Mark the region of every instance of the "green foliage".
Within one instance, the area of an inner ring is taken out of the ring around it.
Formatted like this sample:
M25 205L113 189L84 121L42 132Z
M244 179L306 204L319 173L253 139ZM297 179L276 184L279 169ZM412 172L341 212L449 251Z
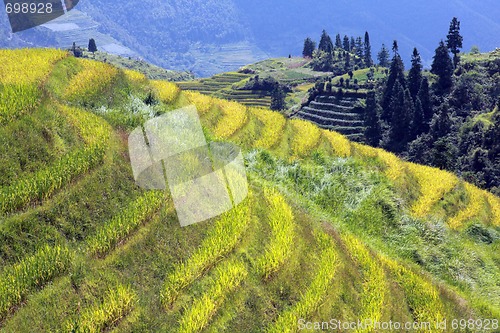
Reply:
M129 286L118 285L114 288L109 290L104 296L101 302L97 303L91 307L85 309L81 314L77 320L68 322L65 328L68 332L81 333L97 333L111 328L131 310L135 302L136 295Z
M313 54L316 48L316 45L309 37L305 39L304 44L302 55L305 57L313 58Z
M122 241L143 223L153 215L161 206L164 202L165 196L161 191L149 191L134 201L126 208L110 221L106 223L92 236L87 241L89 254L99 256L103 256L116 246L120 241Z
M69 268L72 256L68 249L64 247L58 246L51 247L45 246L37 251L34 255L23 259L18 263L10 267L6 267L0 274L0 320L8 314L9 310L22 301L28 292L37 287L39 288L67 270Z
M191 307L187 307L180 321L180 325L179 332L192 333L202 331L207 325L219 307L224 303L228 293L233 291L240 285L247 275L246 267L242 262L234 260L230 260L219 265L216 269L216 273L209 283L208 289L198 298L194 301Z
M446 45L448 49L452 52L454 56L453 61L455 67L459 64L459 59L458 55L460 50L463 46L463 38L460 34L460 21L455 17L451 20L449 31L447 36Z
M283 197L275 190L265 189L264 191L266 202L268 206L268 221L271 228L271 240L266 249L265 253L257 261L257 266L259 271L264 278L269 278L271 274L277 271L284 264L291 253L294 234L294 218L292 210L288 205Z
M449 91L453 83L452 79L453 71L453 64L448 52L448 49L442 40L435 52L431 69L431 72L439 77L438 81L436 84L436 90L438 94L443 94Z
M214 265L217 260L226 255L233 250L241 238L248 225L250 218L250 203L248 198L247 200L234 209L224 214L219 218L211 229L201 245L197 250L187 261L181 262L175 266L174 270L168 274L161 292L161 299L164 306L168 309L176 299L180 292L189 285L197 278L201 276L206 269Z

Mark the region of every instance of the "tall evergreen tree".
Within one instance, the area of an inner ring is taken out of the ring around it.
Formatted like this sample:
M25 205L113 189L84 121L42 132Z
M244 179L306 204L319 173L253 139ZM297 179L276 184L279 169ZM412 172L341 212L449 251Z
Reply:
M323 30L322 34L318 48L321 51L323 51L327 53L332 53L333 49L334 49L332 41L326 30Z
M353 50L355 47L356 42L354 37L352 35L350 38L350 51L354 51Z
M344 71L347 72L351 70L351 58L350 53L346 53L344 67Z
M337 34L336 36L335 47L339 49L343 48L342 47L342 43L340 34Z
M417 96L415 103L414 113L413 120L411 126L411 136L410 140L415 140L418 136L426 131L425 121L423 108L420 100Z
M453 69L453 64L449 54L448 49L445 45L443 41L441 41L437 49L436 49L431 68L431 72L439 77L438 81L436 85L436 92L440 95L447 92L451 87L453 83L452 81Z
M389 67L389 51L386 47L385 44L382 44L382 47L380 51L377 56L378 61L380 66L385 67Z
M89 40L88 47L88 51L94 53L97 51L97 48L95 40L92 38L90 39Z
M316 47L316 45L315 43L311 38L307 37L304 42L303 52L302 53L304 57L307 57L312 58Z
M428 126L433 116L433 110L430 97L429 87L429 83L427 77L423 77L420 88L419 87L418 97L417 97L421 104L424 116L424 121L425 131L429 130L428 129Z
M343 49L348 52L350 52L351 48L349 40L349 38L346 34L343 39Z
M408 114L409 110L405 109L413 103L408 103L405 97L406 93L399 81L394 85L394 88L391 97L390 108L392 111L390 123L389 140L388 148L393 151L397 152L401 152L404 148L407 142L408 132L411 119L409 119Z
M398 54L399 50L399 48L397 40L394 40L393 43L392 50L394 54Z
M459 61L459 56L460 50L463 46L463 38L460 34L460 21L455 17L452 19L447 37L446 43L447 47L451 52L454 56L453 57L454 68L458 65Z
M362 39L361 37L357 37L355 43L355 53L358 58L363 59L364 55L363 44Z
M408 87L410 91L412 97L414 101L415 101L422 82L422 66L420 54L416 48L414 48L411 60L412 66L409 72L408 79Z
M371 67L373 64L372 54L370 40L368 32L366 30L364 38L364 58L366 67Z
M378 147L380 143L381 137L381 130L379 116L381 109L376 99L375 91L370 91L367 96L364 116L365 134L366 140L368 144L374 147Z
M382 120L389 121L391 118L394 111L393 111L391 107L391 103L393 99L394 85L398 84L402 86L403 92L406 87L406 84L404 72L404 65L402 60L399 54L396 52L391 62L389 73L386 83L382 102L382 106L383 110L382 115Z

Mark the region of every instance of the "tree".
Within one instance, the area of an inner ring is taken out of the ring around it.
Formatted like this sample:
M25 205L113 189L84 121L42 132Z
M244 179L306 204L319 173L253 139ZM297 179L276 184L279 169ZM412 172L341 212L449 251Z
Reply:
M349 40L349 38L346 34L343 39L343 49L348 52L350 52L351 48Z
M438 75L439 78L436 84L436 94L441 95L449 90L452 86L453 64L449 55L448 49L445 45L443 41L441 41L438 47L435 51L431 68L431 73Z
M380 66L385 67L389 67L389 51L386 47L385 44L382 44L382 47L380 51L377 56L378 61Z
M321 51L323 51L327 53L332 53L333 49L334 49L332 41L326 30L323 30L322 34L318 48Z
M311 38L307 37L304 42L303 55L305 57L313 58L313 54L316 48L316 44Z
M401 152L403 150L406 143L409 126L409 121L405 107L408 104L405 99L405 91L399 81L394 86L392 97L390 102L391 116L390 122L389 141L386 147L390 150L397 152Z
M381 131L379 119L379 115L381 111L380 105L377 102L376 97L374 91L370 91L367 96L365 110L364 114L365 134L366 140L368 144L375 147L379 146L381 138Z
M88 47L88 51L94 53L97 51L97 48L95 40L92 38L90 39L89 40Z
M354 38L354 37L351 36L350 39L350 50L348 51L353 51L353 50L355 47L356 42Z
M342 43L340 34L337 34L336 36L335 47L339 49L343 48L342 47Z
M422 77L422 66L420 54L416 48L414 48L411 60L412 66L409 72L408 79L408 87L410 91L413 100L415 101L421 85Z
M285 109L285 102L286 94L283 88L280 84L276 84L274 89L271 94L271 109L274 110L281 110Z
M350 71L351 69L351 65L350 60L351 58L350 53L347 53L345 59L344 70L346 71Z
M361 37L357 37L355 43L355 54L361 59L364 57L363 46L362 38Z
M386 83L382 103L383 112L382 115L382 120L390 121L393 111L391 107L391 102L393 99L394 86L399 83L403 88L403 92L406 87L406 84L404 72L404 65L402 60L399 54L396 52L391 62L389 73Z
M365 32L364 41L364 56L365 64L367 67L371 67L373 64L373 62L371 52L371 47L369 35L367 31Z
M459 56L460 50L463 46L463 38L460 34L460 21L455 17L452 19L447 37L446 43L447 47L451 52L454 56L453 57L453 62L455 68L458 65L459 61Z
M411 140L415 140L418 136L426 131L426 127L423 108L420 100L417 96L415 103L414 113L413 120L411 126Z
M394 54L398 54L399 49L397 40L394 40L393 43L392 50Z
M425 131L429 130L428 129L429 124L432 118L434 113L432 107L430 96L429 87L429 85L427 77L423 77L420 88L419 87L418 97L417 97L421 104L422 109L424 116L424 121Z

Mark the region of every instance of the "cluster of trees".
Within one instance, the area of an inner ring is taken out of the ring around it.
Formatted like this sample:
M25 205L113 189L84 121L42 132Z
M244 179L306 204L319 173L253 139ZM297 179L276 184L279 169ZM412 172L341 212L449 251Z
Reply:
M340 34L336 34L335 44L327 32L323 30L318 47L316 49L316 43L309 37L304 40L303 56L309 58L313 59L312 66L314 70L321 71L334 72L334 74L339 75L346 73L356 67L361 68L371 67L374 63L372 58L372 54L369 33L365 32L364 40L361 36L356 38L345 35L342 39Z
M463 39L460 33L460 23L456 17L452 19L446 41L441 41L435 51L430 73L423 72L422 60L416 47L412 53L411 68L406 75L396 40L392 48L392 61L388 61L389 52L384 45L378 56L380 66L387 60L390 67L388 78L373 91L368 94L365 108L366 142L373 146L379 146L399 154L411 161L430 165L455 172L475 184L500 192L500 168L494 166L500 165L500 111L492 114L487 126L482 121L474 121L474 116L492 110L499 103L500 89L500 59L482 64L461 64L460 55Z

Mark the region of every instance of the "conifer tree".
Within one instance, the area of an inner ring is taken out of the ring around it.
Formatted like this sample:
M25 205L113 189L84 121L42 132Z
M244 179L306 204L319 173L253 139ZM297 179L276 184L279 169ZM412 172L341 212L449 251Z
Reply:
M368 32L366 30L364 38L364 58L366 67L371 67L373 64L372 54L370 40Z
M386 47L385 44L382 44L382 47L380 51L377 56L378 61L380 66L385 67L389 67L389 51Z
M315 43L311 38L307 37L304 42L303 55L305 57L307 57L312 58L316 47Z
M327 53L332 53L333 49L334 49L332 41L326 30L323 30L322 34L318 48L321 51L323 51Z
M363 46L362 38L361 37L357 37L355 44L355 52L357 56L361 59L364 57L364 53Z
M345 34L343 41L343 49L348 52L350 52L351 48L349 40L349 37L346 35Z
M410 140L414 140L415 139L421 134L425 132L426 130L424 115L422 104L419 98L417 96L415 103L414 114L412 123L411 128L411 132L412 136L411 136Z
M97 48L95 40L92 38L90 39L89 40L88 47L88 51L94 53L97 51Z
M453 57L453 62L455 68L458 65L459 61L459 56L460 50L463 46L463 38L460 34L460 21L455 17L452 19L447 37L446 43L447 47L451 52L454 56Z
M427 131L428 129L429 124L433 116L433 111L431 102L430 98L429 85L427 77L423 77L420 88L419 87L418 97L417 97L421 104L424 117L424 130Z
M441 41L437 49L436 49L431 68L431 72L439 77L438 81L436 84L436 94L441 95L449 90L453 84L452 80L453 70L453 64L449 55L448 49L445 45L443 41Z
M343 48L342 47L342 43L340 34L337 34L336 36L335 47L339 49Z
M353 50L355 47L356 42L354 38L354 37L351 36L350 39L350 51L354 51Z
M420 54L416 48L414 48L411 60L412 66L409 72L408 79L408 87L410 91L413 100L415 101L422 82L422 66Z
M280 84L276 83L275 87L272 92L271 95L271 109L274 110L283 110L285 107L285 102L286 94L284 90Z
M391 103L393 99L393 95L394 87L397 83L402 86L403 92L406 87L406 84L404 72L404 65L399 53L395 52L394 56L391 62L389 73L386 83L382 103L383 112L382 113L382 120L389 121L391 118L394 111L392 110Z

